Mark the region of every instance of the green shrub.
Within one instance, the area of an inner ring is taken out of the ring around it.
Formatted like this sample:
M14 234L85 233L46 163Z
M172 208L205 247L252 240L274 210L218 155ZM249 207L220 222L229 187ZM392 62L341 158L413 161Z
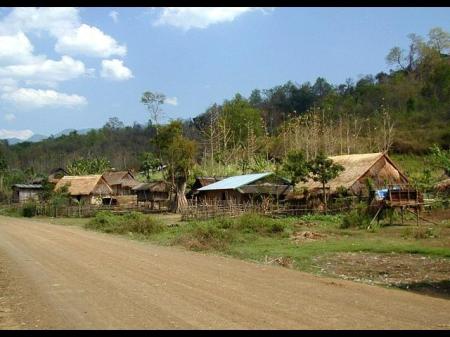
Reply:
M273 219L254 213L248 213L236 218L223 217L202 221L193 221L181 227L176 238L172 240L171 244L179 244L191 250L215 250L224 251L233 242L237 240L246 240L245 234L266 236L279 235L286 232L287 225L285 220L277 219Z
M343 217L340 226L343 229L353 227L363 228L367 228L369 225L371 218L370 220L370 215L368 214L367 207L365 204L361 203L362 204L359 204L351 211Z
M28 202L24 204L22 208L22 216L27 217L32 217L36 215L37 207L36 203L34 202Z
M0 215L11 216L15 217L19 217L23 216L23 214L22 209L14 207L4 207L0 208Z
M101 211L96 214L94 218L88 222L84 227L108 233L124 234L129 233L134 233L148 235L155 233L160 232L164 229L164 225L154 218L150 216L137 212L131 212L124 215L115 215L109 211Z
M268 235L282 233L285 231L286 227L285 222L282 220L273 219L265 216L253 213L248 213L236 218L232 228L240 232L245 233L251 233L263 235Z
M124 232L128 232L137 233L141 234L148 235L160 232L164 230L164 225L155 218L138 212L132 212L123 216L120 222L121 226L124 228Z
M222 251L226 249L229 244L235 239L235 233L229 229L221 228L216 225L220 222L206 221L208 222L194 222L189 224L184 228L184 232L173 240L172 239L172 244L179 244L191 250L199 251L206 250L218 250Z

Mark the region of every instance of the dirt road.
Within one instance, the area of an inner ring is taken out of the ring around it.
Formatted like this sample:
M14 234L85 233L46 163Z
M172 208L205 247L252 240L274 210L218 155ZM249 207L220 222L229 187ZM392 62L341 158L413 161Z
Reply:
M9 306L10 316L0 315L3 325L18 328L203 328L245 328L331 329L340 328L360 329L369 328L450 328L450 301L415 294L345 281L318 277L293 270L186 251L176 248L159 246L104 234L87 231L76 227L61 226L14 218L0 217L0 257L1 275L9 280L0 282L0 306Z

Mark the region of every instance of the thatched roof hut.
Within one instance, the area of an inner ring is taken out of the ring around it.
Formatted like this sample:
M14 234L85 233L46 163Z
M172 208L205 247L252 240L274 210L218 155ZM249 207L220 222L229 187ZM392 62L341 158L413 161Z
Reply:
M190 198L198 194L198 189L209 185L224 179L223 177L196 177L194 182L190 190L185 197Z
M102 176L103 175L87 175L85 176L65 176L60 179L57 183L54 188L55 191L58 190L64 186L68 186L68 190L69 194L73 197L77 197L80 201L80 197L105 196L110 196L113 192L111 188Z
M443 180L436 184L435 186L435 190L439 192L450 192L450 178Z
M335 193L341 186L353 194L358 194L366 190L367 179L371 180L375 188L379 187L383 187L389 184L408 184L408 179L401 171L395 163L384 153L356 154L335 156L329 157L333 162L343 166L344 170L340 175L326 184L330 194ZM319 193L323 190L320 182L316 182L311 179L304 183L299 183L296 187L299 189L306 188L309 193Z
M131 189L137 194L137 201L147 203L145 202L150 202L153 210L154 202L157 202L159 206L158 208L161 209L161 202L169 201L169 196L170 186L164 181L154 181L156 182L145 183L141 183Z
M54 168L56 169L51 170L48 177L48 181L55 184L64 176L68 174L66 170L62 168Z
M103 174L103 177L111 188L112 188L115 195L127 195L132 193L132 188L140 184L135 179L133 175L130 171L108 171Z

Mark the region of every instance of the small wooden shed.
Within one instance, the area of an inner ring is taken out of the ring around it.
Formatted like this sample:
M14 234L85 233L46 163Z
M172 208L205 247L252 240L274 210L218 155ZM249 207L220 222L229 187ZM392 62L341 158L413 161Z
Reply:
M115 196L129 195L133 194L132 188L138 185L140 182L136 181L131 171L108 171L103 174L103 177L112 189Z
M137 194L137 202L150 203L152 209L153 209L156 202L158 205L158 209L161 209L161 204L166 203L169 199L170 186L164 181L154 181L156 182L145 183L141 183L132 188L133 192Z
M40 184L16 184L12 186L13 193L12 194L12 202L18 203L22 203L33 200L34 201L39 201L43 191L43 186Z
M71 197L75 200L89 204L94 204L99 205L103 203L109 203L111 199L113 192L111 188L106 181L101 175L87 175L83 176L65 176L60 179L55 186L54 189L56 191L60 189L64 186L68 186L68 191Z
M199 193L198 190L199 189L205 186L207 186L216 182L225 179L222 177L196 177L194 183L189 191L186 196L189 199L195 198Z

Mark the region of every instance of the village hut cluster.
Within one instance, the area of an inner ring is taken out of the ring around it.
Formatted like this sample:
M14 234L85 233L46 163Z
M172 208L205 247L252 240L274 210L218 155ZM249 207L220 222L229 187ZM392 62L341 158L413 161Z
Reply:
M320 207L323 191L321 183L311 180L299 183L295 187L287 180L271 172L264 172L227 177L196 177L195 181L191 188L186 195L191 205L210 205L256 203L268 201L277 204L287 204L312 209ZM48 181L54 183L55 191L67 186L67 191L74 202L92 205L145 205L151 209L161 210L166 209L171 198L170 184L164 181L144 182L137 181L132 171L109 171L100 175L70 176L60 167L49 174ZM343 166L344 170L335 178L326 184L327 194L331 200L343 194L359 198L368 197L371 192L391 186L399 187L409 183L408 179L386 153L369 153L334 156L329 158L334 162ZM31 199L38 200L43 188L41 181L36 181L30 184L18 184L13 186L13 201L18 202L24 202Z
M66 188L72 202L77 204L94 205L137 205L140 203L148 205L152 208L157 200L159 209L163 209L163 203L169 199L169 186L163 181L148 183L142 183L136 180L132 171L108 171L102 174L94 175L70 176L64 169L56 169L51 172L47 179L48 182L54 184L53 191L60 191ZM43 191L43 179L39 179L27 184L17 184L13 185L13 202L23 203L31 200L40 201Z

